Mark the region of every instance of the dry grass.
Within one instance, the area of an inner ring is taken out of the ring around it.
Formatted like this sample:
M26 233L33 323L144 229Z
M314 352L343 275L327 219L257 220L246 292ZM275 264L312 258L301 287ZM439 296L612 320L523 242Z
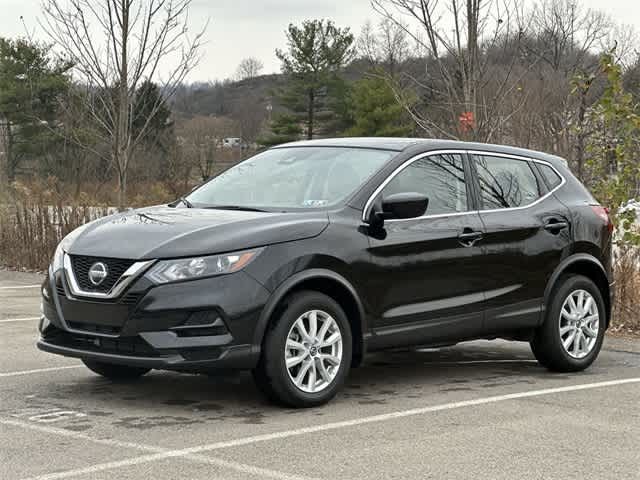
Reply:
M610 331L615 334L623 334L640 335L640 249L637 247L622 247L616 255L617 259L615 266L615 277L616 283L615 300Z
M116 211L109 196L105 195L88 194L84 191L71 195L62 189L56 179L49 179L43 183L14 183L9 190L3 191L0 200L0 265L14 269L21 269L41 271L46 269L57 244L72 230L83 224ZM136 191L132 192L131 206L165 202L172 198L162 186L155 184L136 185ZM113 192L113 188L100 190Z

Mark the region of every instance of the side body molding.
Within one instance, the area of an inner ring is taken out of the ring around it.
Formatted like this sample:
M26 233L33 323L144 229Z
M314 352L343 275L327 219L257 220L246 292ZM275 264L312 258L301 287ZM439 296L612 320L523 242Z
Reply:
M268 323L273 313L280 302L285 296L305 281L314 280L320 280L324 279L337 282L349 292L357 306L363 336L362 340L363 344L369 333L369 328L365 313L364 307L360 298L355 289L349 281L339 274L331 270L319 268L313 268L296 273L283 282L274 290L260 315L254 336L253 347L259 352Z

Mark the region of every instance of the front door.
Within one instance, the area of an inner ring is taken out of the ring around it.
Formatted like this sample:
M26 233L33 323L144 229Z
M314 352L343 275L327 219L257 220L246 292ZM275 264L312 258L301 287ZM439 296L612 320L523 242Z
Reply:
M480 263L482 236L482 224L473 204L468 181L468 166L463 154L453 153L424 156L414 161L389 180L374 203L392 194L413 192L422 193L430 199L426 214L418 219L386 220L381 231L371 232L369 237L372 268L367 281L370 307L373 311L375 335L371 342L373 348L386 346L444 342L472 337L480 332L482 327L483 279L484 275Z

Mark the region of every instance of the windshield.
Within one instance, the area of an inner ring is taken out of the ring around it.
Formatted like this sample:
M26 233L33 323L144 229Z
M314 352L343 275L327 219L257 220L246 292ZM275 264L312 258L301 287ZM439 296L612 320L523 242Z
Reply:
M226 206L285 209L290 208L321 208L337 204L344 200L393 156L396 152L357 148L309 147L292 147L265 151L231 168L188 195L187 200L195 206Z

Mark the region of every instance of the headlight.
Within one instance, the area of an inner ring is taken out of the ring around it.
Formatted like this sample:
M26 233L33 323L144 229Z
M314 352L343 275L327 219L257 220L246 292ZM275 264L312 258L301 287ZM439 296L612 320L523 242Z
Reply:
M51 264L52 271L55 272L59 269L63 267L63 259L64 255L63 242L60 242L56 248Z
M240 270L256 258L263 248L218 255L160 261L147 272L146 276L155 283L159 284L232 273Z

